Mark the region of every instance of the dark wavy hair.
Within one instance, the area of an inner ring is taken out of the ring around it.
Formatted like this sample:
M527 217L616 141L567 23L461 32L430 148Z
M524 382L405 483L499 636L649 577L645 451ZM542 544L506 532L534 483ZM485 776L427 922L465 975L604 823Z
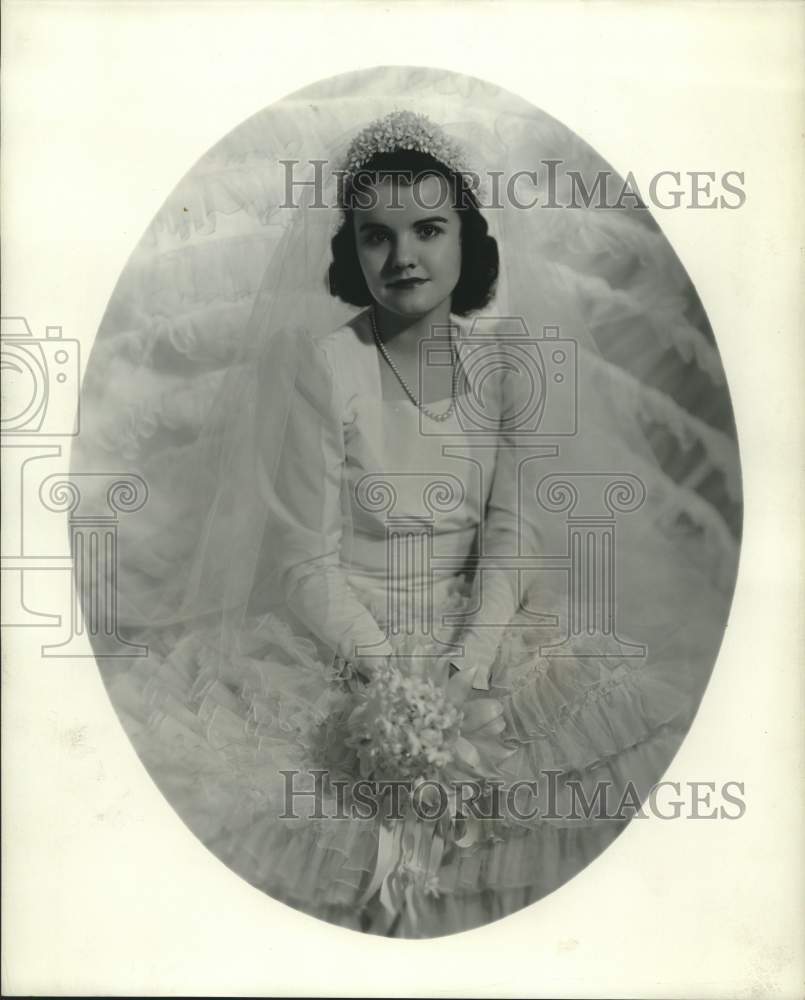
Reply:
M461 263L460 278L451 296L451 311L462 317L485 306L493 299L499 270L498 242L488 233L488 224L481 214L478 199L469 185L469 178L453 171L428 154L412 150L400 150L389 153L376 154L343 186L340 198L344 215L342 222L331 242L332 259L328 273L329 291L347 304L363 307L373 302L359 262L354 226L354 206L365 205L368 190L381 176L402 175L403 180L417 180L426 175L438 175L448 182L453 207L458 211L460 219Z

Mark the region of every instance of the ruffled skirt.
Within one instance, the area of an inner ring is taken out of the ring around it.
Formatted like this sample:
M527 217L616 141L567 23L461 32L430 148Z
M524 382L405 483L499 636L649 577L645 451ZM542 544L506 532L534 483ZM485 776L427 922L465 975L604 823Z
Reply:
M621 656L616 644L603 655L540 655L550 638L521 612L502 636L489 692L473 691L469 698L493 698L500 707L502 755L492 777L508 790L517 782L528 782L528 805L474 822L428 822L412 814L390 819L382 813L367 818L333 808L332 774L358 777L329 730L342 718L350 693L330 656L301 629L273 614L250 620L226 650L213 632L201 628L184 635L150 636L150 656L104 672L109 694L140 757L172 806L209 849L244 879L282 902L322 919L361 931L405 937L427 937L467 930L514 912L551 892L579 872L615 839L669 764L692 719L697 700L687 680L684 630L655 628L648 658ZM311 791L317 770L329 772L323 780L323 815L316 816ZM453 610L464 600L458 582L451 597ZM289 808L289 788L295 791L300 806Z

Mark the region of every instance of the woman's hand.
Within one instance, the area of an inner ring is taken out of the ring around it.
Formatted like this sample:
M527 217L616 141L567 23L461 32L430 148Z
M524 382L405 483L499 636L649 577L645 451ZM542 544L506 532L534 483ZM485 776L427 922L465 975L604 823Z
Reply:
M483 690L488 691L490 687L492 668L492 664L481 664L472 669L473 678L472 683L472 687L477 690Z
M447 697L455 706L461 706L469 697L473 690L473 679L475 671L471 668L465 670L461 668L460 670L456 664L450 663L450 675L447 687Z
M479 638L478 634L470 630L466 630L461 636L459 641L464 645L464 657L455 660L454 667L463 673L468 673L472 676L471 685L475 690L489 691L491 684L493 664L496 656L496 648L490 645L488 638L484 636Z
M390 656L362 656L351 661L351 665L356 675L362 682L367 684L371 681L378 671L386 668L390 661Z
M448 670L448 684L447 691L449 699L456 705L460 705L467 700L474 690L489 690L488 670L478 666L464 665L461 660L452 660L449 656L441 660L442 664L446 663Z

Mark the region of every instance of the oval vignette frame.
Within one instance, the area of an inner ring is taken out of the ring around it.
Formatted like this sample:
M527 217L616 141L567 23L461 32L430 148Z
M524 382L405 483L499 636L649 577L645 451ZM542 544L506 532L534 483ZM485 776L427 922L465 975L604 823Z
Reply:
M540 250L568 277L597 348L635 397L635 413L667 480L691 492L691 514L671 526L713 593L717 619L702 623L699 659L685 676L692 708L682 734L658 753L655 780L659 782L703 696L727 621L740 547L742 508L739 454L729 392L712 330L694 287L648 209L623 194L629 187L583 140L544 112L490 83L441 69L383 67L341 75L312 85L250 117L217 143L180 181L140 239L111 297L90 358L82 390L82 428L71 467L86 507L107 518L110 480L127 482L131 495L106 523L89 582L87 558L76 570L88 629L110 699L142 761L172 807L213 853L248 882L283 902L355 930L414 937L456 932L494 920L546 896L601 854L580 848L566 870L519 889L517 902L501 888L501 901L449 903L450 893L423 895L419 915L388 920L389 899L404 891L392 876L383 880L386 900L359 906L380 850L391 850L387 837L359 848L347 825L315 842L295 820L278 834L261 815L256 780L261 723L252 689L246 696L235 676L204 676L205 644L176 623L146 630L165 596L181 601L174 579L203 522L204 497L183 494L182 472L251 313L263 276L294 215L288 197L297 162L305 180L328 148L389 111L408 107L467 132L484 129L507 146L509 175L524 170L508 194L556 195L563 204L541 216ZM327 850L357 859L351 907L311 885L298 896L279 870L294 871L300 882L311 858L327 872ZM621 207L575 207L571 202L594 190L599 176L608 202L621 196ZM231 746L241 755L233 765Z

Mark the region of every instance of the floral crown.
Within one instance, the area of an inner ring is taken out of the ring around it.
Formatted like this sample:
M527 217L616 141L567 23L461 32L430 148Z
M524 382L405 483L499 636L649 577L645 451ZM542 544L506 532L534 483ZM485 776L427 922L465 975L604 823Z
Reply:
M460 174L472 173L467 165L462 147L448 136L444 130L424 115L406 111L394 111L372 122L355 137L349 147L342 167L343 181L348 186L353 178L376 154L407 150L428 154L451 171Z

